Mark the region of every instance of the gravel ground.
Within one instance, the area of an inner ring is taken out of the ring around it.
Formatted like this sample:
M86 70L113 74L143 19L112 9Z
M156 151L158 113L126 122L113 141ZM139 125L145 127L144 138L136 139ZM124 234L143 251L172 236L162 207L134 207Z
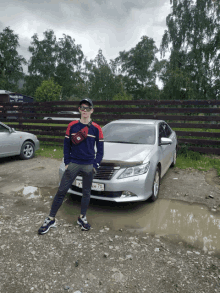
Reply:
M0 159L0 256L0 292L13 293L40 292L50 293L63 292L88 293L101 292L105 293L134 292L168 292L187 292L204 293L220 292L220 255L211 251L205 252L184 242L174 241L152 234L130 232L126 229L114 230L106 226L95 227L89 231L82 232L75 222L66 221L61 212L57 220L57 228L52 228L46 235L38 235L37 231L48 212L54 194L58 185L58 168L61 161L39 157L26 161L20 161L16 159ZM182 170L175 168L169 171L162 181L160 196L164 198L170 198L205 204L219 213L220 195L219 183L215 171L205 172L190 170ZM44 188L42 197L29 198L18 191L22 186L28 184ZM180 180L176 181L177 176Z

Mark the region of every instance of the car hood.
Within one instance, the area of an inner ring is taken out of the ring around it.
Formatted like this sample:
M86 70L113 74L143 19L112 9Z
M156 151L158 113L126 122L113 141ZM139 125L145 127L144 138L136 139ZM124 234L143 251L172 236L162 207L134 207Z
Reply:
M114 161L127 163L131 162L133 163L135 162L142 163L147 156L152 150L154 147L154 145L138 144L134 144L116 143L104 142L104 154L102 162L116 162Z
M14 132L20 135L30 135L35 136L33 134L28 132L18 131L15 130Z

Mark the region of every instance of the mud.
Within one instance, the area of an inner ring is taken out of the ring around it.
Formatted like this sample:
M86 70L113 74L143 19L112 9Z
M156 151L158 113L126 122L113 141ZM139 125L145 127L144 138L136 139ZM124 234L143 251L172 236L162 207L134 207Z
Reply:
M83 232L76 226L76 220L80 210L80 198L68 194L62 206L57 215L57 229L51 229L45 236L37 235L37 231L49 211L53 197L57 190L59 181L58 174L60 160L36 157L30 160L22 161L15 158L8 158L0 159L0 249L0 274L1 278L0 287L0 292L14 293L35 292L75 292L80 293L107 292L150 292L220 292L219 238L220 220L220 190L219 179L214 169L208 172L193 170L170 169L162 180L159 198L155 203L145 202L121 204L102 202L92 199L87 215L93 229L87 232Z

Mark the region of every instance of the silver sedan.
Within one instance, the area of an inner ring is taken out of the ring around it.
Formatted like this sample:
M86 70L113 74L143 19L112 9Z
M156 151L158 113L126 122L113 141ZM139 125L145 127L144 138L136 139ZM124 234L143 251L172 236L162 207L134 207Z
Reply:
M109 123L103 127L104 141L104 157L93 180L91 191L91 198L119 202L144 201L150 198L154 202L158 197L161 179L165 174L170 166L174 166L176 162L176 157L177 139L176 134L166 122L162 120L134 119L136 120L129 119L127 120L116 120ZM79 173L68 192L82 196L82 174ZM59 169L59 179L61 179L65 170L64 160L62 162Z
M17 131L1 122L0 123L0 158L5 157L19 155L21 159L31 159L34 155L35 151L39 149L39 141L35 135L27 132Z
M53 116L47 117L42 118L45 120L69 120L67 121L79 120L80 118L80 113L75 111L61 111L56 114L67 114L71 116L71 115L75 114L79 114L79 118L61 117L51 117Z

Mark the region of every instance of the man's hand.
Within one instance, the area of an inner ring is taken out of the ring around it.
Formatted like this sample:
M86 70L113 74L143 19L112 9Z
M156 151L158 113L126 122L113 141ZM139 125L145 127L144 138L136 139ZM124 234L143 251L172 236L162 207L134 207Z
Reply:
M97 171L93 166L93 171L95 175L97 172Z
M67 164L65 167L65 171L68 167L68 166Z

